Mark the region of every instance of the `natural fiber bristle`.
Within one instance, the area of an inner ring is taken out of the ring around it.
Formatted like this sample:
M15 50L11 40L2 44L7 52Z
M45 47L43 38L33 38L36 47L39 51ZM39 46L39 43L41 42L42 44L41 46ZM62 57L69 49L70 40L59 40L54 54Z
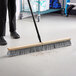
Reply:
M44 51L45 50L49 50L62 47L70 46L71 45L71 41L70 40L72 39L68 38L64 38L66 39L61 39L53 41L41 43L31 45L19 47L12 48L8 48L8 54L7 52L8 56L14 56L26 54L34 52Z

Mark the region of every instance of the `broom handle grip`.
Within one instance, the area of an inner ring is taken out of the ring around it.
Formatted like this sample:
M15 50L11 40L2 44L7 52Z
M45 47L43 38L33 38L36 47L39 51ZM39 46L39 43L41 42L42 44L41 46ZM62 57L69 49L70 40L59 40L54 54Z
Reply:
M27 0L28 2L29 7L32 15L33 20L36 30L39 41L40 42L42 42L41 39L38 29L35 19L33 13L30 2L31 1Z

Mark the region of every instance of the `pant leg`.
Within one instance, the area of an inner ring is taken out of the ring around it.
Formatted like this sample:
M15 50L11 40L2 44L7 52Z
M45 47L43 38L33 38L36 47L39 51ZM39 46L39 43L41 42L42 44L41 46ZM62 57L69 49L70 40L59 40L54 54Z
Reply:
M4 36L5 34L6 21L6 17L7 7L7 0L0 0L0 36Z
M10 32L16 31L16 0L8 0L8 10L9 18L9 22Z

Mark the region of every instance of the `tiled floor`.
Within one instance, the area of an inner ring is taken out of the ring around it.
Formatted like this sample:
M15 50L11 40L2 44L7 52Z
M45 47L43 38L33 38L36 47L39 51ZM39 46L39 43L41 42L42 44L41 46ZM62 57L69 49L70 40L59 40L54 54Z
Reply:
M46 51L35 53L30 54L26 55L19 56L13 57L7 57L6 55L8 50L6 49L9 47L23 46L25 45L38 43L38 40L34 26L34 25L31 18L20 20L17 21L17 30L21 37L20 39L16 40L11 38L10 35L8 27L8 23L7 22L7 27L5 39L7 40L8 44L9 45L4 46L0 46L0 76L76 76L76 16L72 16L68 17L69 18L60 15L50 14L48 15L44 15L41 17L41 21L39 23L37 22L39 30L42 40L43 41L48 41L62 38L69 37L71 38L72 46L62 48Z

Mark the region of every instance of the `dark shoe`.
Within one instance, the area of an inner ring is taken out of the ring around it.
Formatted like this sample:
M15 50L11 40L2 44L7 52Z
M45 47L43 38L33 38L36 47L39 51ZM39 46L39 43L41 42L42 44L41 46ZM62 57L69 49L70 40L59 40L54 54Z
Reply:
M20 37L18 33L16 32L11 32L11 37L13 37L15 39L19 39Z
M4 36L0 37L0 45L7 45L7 43L5 39L2 37Z

